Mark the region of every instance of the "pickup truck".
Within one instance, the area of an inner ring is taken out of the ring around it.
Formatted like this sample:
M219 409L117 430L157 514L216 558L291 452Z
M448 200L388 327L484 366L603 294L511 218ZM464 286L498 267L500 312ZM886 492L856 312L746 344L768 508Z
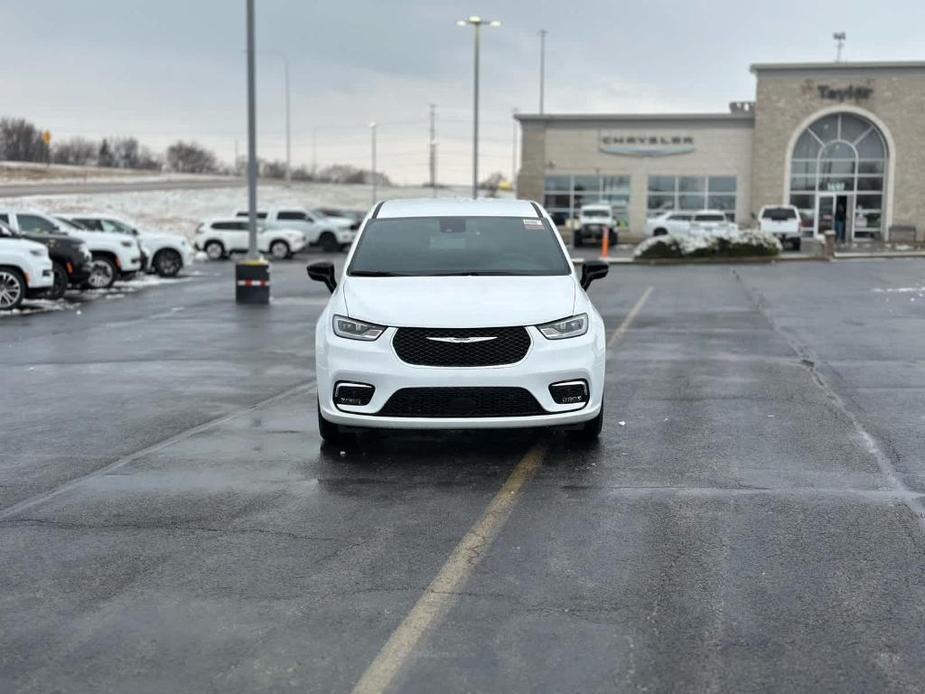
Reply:
M12 310L18 308L24 299L44 296L54 286L53 266L46 247L41 244L21 238L6 226L0 226L0 310Z
M68 222L31 209L0 209L0 221L4 222L14 230L24 234L35 235L64 234L86 242L92 257L92 271L84 286L95 289L105 289L111 287L117 279L126 279L136 274L141 268L141 248L136 240L105 233L89 231L78 227Z
M611 206L607 204L588 204L582 206L579 211L578 227L573 231L573 245L577 248L582 246L587 241L601 241L604 232L607 231L610 245L616 245L618 241L616 229L617 223Z
M309 209L296 207L279 207L281 208L261 209L257 211L257 217L269 228L278 228L295 229L304 233L308 247L319 247L326 252L334 252L347 249L352 243L359 227L359 221L346 218L323 216ZM248 210L237 210L235 216L241 218L248 218Z
M794 251L800 251L802 238L801 233L801 219L798 208L793 205L766 205L761 208L758 217L759 226L760 230L773 234L783 244L789 243Z

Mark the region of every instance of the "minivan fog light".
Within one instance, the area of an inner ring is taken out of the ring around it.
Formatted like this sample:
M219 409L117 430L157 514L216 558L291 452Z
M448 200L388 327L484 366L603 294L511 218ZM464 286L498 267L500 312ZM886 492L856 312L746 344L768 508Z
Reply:
M336 405L355 406L364 406L369 404L374 393L374 387L368 384L345 382L340 382L335 385L334 392L334 401Z
M575 380L550 384L549 389L550 393L554 401L558 404L572 404L587 403L589 394L586 381L582 380Z

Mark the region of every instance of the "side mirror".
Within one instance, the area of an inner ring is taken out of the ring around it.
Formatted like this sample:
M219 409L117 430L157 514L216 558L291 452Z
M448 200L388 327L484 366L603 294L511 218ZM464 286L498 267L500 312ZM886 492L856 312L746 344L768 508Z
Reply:
M586 290L594 280L607 276L609 269L609 265L606 261L598 260L586 260L582 266L581 278L580 283L582 288Z
M323 282L332 294L335 290L337 285L335 277L335 271L334 264L329 261L319 261L311 264L307 266L307 273L310 278L315 281Z

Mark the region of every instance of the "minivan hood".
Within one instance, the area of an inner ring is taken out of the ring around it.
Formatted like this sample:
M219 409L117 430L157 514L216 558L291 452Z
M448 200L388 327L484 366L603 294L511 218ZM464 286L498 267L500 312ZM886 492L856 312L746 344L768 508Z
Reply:
M371 278L367 277L346 277L343 286L343 295L349 317L394 327L426 327L453 328L492 327L539 324L570 316L574 309L577 284L572 275L526 277L520 276L398 277Z

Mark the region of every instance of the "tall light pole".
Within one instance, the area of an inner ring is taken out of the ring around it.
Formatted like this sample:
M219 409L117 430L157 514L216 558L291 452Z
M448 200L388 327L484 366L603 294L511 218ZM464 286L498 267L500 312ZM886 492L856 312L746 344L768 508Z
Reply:
M483 24L492 27L501 27L501 22L497 20L486 20L478 16L471 16L466 19L457 21L457 25L463 27L469 25L474 27L474 84L473 107L473 171L472 194L474 199L478 199L478 152L479 130L479 71L480 49L480 30Z
M837 32L833 34L833 38L836 42L837 49L835 62L841 62L842 58L842 53L843 49L846 39L846 32Z
M285 105L285 127L286 149L286 165L285 176L287 185L291 185L291 154L290 99L290 85L289 62L287 55L281 51L273 49L261 50L260 53L271 54L279 57L283 61L284 73Z
M377 201L377 179L376 170L377 166L376 157L376 143L377 126L376 122L370 123L371 137L371 172L372 194L372 203L374 206Z
M539 114L544 114L544 100L545 78L545 40L548 32L544 29L539 30L540 44L540 73L539 96Z
M254 0L246 0L247 46L247 124L248 138L247 149L248 153L247 168L248 206L248 226L249 230L248 259L252 261L259 259L257 244L257 168L256 133L256 97L255 76L256 68L254 10Z

